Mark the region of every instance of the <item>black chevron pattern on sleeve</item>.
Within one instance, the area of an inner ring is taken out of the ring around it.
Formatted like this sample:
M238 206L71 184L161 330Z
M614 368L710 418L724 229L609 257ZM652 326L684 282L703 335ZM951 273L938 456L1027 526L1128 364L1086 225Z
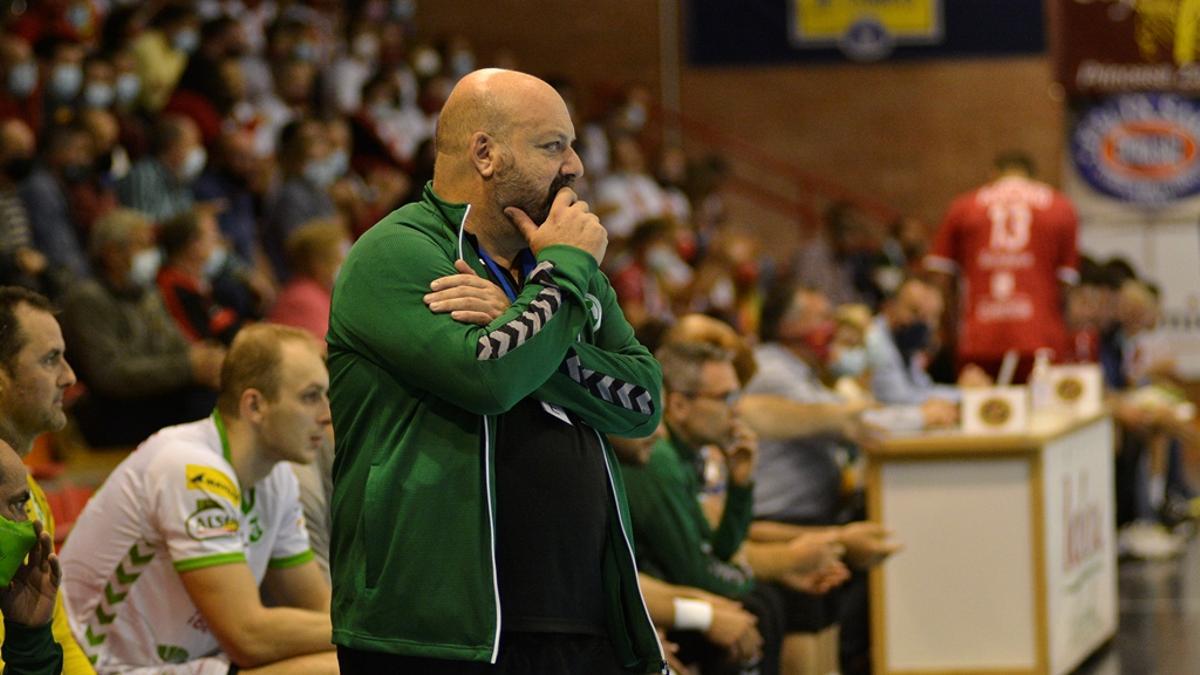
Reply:
M644 415L651 415L655 412L651 394L645 388L584 367L578 356L572 352L562 363L559 370L589 391L592 395L605 401Z
M558 311L562 302L561 290L556 286L546 285L528 306L523 313L479 339L476 351L477 359L482 361L501 358L522 345L540 331Z

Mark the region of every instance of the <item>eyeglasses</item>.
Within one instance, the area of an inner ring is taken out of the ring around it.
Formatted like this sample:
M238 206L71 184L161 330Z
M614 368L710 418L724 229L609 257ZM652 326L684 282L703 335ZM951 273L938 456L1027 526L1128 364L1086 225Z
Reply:
M733 407L738 401L743 393L736 389L723 393L683 392L686 397L693 398L700 398L723 402L725 406Z

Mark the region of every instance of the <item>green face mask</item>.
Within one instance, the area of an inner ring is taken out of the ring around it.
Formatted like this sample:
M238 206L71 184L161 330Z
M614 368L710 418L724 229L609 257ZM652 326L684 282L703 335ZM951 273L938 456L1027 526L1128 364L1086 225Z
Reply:
M16 521L0 516L0 587L7 587L11 582L13 577L36 542L34 525L32 521Z

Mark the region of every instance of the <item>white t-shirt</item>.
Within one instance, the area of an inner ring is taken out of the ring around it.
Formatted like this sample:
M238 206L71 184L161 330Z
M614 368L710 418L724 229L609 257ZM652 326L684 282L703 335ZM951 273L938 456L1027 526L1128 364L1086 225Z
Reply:
M260 585L267 570L301 564L312 559L294 475L286 462L279 462L268 475L249 490L243 490L230 463L214 417L165 429L152 436L118 466L88 503L61 552L67 609L73 634L101 673L149 667L188 673L187 668L171 669L170 665L218 655L221 648L180 581L179 572L245 562Z

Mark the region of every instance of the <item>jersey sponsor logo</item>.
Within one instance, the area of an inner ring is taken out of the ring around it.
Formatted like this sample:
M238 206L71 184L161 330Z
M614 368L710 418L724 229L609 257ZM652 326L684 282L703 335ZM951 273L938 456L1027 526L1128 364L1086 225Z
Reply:
M236 506L240 504L241 500L240 490L235 482L222 472L210 466L189 464L186 468L186 482L188 489L194 489L202 491L207 494L220 496L226 499L232 504Z
M218 502L210 499L202 499L197 504L196 510L189 516L186 522L186 531L189 537L199 541L236 535L240 528L240 522L237 515Z
M1075 166L1083 179L1098 192L1128 202L1152 205L1168 203L1200 193L1200 104L1179 96L1151 94L1132 94L1114 98L1083 113L1072 134L1071 151Z

